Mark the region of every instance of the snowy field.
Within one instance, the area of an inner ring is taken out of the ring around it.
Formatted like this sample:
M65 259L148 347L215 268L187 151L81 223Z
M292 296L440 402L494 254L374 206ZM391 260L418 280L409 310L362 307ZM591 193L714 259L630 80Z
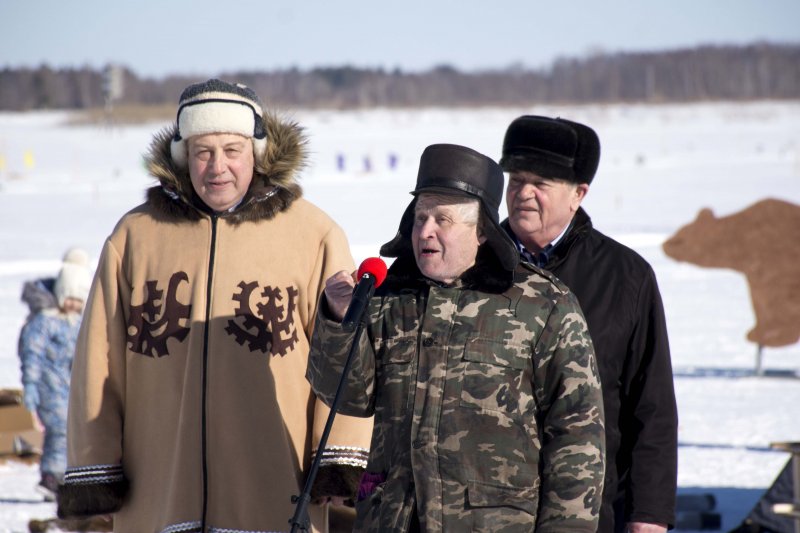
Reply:
M599 132L603 152L600 168L584 205L599 229L637 250L652 264L658 276L668 321L680 418L679 493L714 493L725 531L740 522L789 458L769 448L771 442L800 439L800 345L764 350L765 377L753 375L756 347L744 338L755 321L744 276L736 272L677 263L664 255L660 243L707 206L719 216L733 213L767 197L800 203L800 102L781 103L759 102L692 105L545 107L510 109L451 109L293 112L290 116L307 128L312 163L302 178L306 196L327 211L347 232L357 264L393 236L413 188L419 156L426 145L439 142L464 144L498 159L505 127L514 117L526 113L562 116L590 124ZM27 311L19 299L23 280L55 273L64 249L75 244L86 248L95 260L104 240L122 214L142 201L144 189L152 183L143 170L141 156L158 124L130 127L67 127L64 113L0 114L0 387L20 387L16 347L17 336ZM54 516L54 505L43 503L33 488L38 480L37 467L4 461L0 465L0 532L26 532L28 519Z

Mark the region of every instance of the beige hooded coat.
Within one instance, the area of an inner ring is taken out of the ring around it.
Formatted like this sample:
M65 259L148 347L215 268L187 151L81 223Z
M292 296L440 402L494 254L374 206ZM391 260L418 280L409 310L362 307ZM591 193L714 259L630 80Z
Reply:
M69 466L59 498L60 517L114 512L114 531L135 533L209 531L287 531L295 509L290 496L299 494L329 410L315 398L305 377L310 333L325 278L340 270L352 270L353 264L345 234L325 213L300 197L296 176L305 161L304 142L300 127L268 115L264 118L269 144L264 160L258 161L250 190L236 210L218 216L206 208L194 193L188 173L173 164L168 147L174 130L157 133L147 159L149 172L161 182L149 190L146 202L123 216L104 245L84 317L73 368L69 414ZM365 467L372 420L338 416L318 480L329 493L354 494L361 469ZM326 529L324 508L312 505L309 511L316 530Z

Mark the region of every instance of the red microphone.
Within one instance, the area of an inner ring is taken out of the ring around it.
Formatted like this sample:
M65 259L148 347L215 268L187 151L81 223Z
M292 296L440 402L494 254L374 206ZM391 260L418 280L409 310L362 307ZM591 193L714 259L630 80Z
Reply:
M386 277L387 273L387 267L384 261L377 257L371 257L364 260L361 264L358 270L358 276L359 280L354 290L352 298L342 322L342 327L344 331L349 332L353 331L362 320L368 303L376 288L382 284Z
M375 288L379 287L385 279L387 274L387 266L383 260L378 257L371 257L364 260L359 267L357 275L360 281L364 275L372 275L375 279Z

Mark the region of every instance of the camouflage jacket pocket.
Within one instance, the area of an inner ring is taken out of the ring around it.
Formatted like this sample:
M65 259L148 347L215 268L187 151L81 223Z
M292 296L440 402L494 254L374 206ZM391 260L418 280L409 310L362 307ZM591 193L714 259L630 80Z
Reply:
M374 344L376 356L376 379L377 383L376 394L376 420L385 420L384 416L390 413L393 416L402 415L408 410L408 406L412 399L414 369L416 365L412 364L416 356L416 336L399 336L379 339L375 339Z
M520 399L532 397L531 377L532 373L532 351L529 345L519 344L476 336L467 340L463 355L463 372L461 398L461 405L464 406L501 412L511 415L520 413Z
M472 515L473 531L495 531L499 529L511 532L533 531L536 520L538 504L538 482L532 487L520 487L505 485L490 484L478 481L469 481L467 486L466 499L466 506Z
M410 335L389 337L377 338L373 341L373 345L376 356L376 362L378 365L399 364L410 363L414 358L416 354L416 334Z

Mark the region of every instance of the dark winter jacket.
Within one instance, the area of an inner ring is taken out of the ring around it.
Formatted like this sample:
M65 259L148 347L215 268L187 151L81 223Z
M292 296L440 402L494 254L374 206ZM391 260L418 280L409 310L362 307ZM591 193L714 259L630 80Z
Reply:
M603 391L606 420L607 471L599 531L605 533L621 531L627 521L674 524L675 497L677 481L677 413L665 316L654 272L649 264L634 251L593 229L590 218L581 207L576 214L570 229L551 252L545 268L553 273L575 293L583 310L595 348ZM502 225L513 235L506 220Z
M358 338L358 350L342 394L341 412L358 416L375 415L375 427L367 470L357 505L356 532L410 531L415 508L423 531L585 532L593 533L597 525L603 476L603 420L601 391L586 325L574 296L550 274L528 264L518 264L509 288L496 292L500 282L479 263L454 284L447 287L422 277L412 257L399 257L392 266L386 281L369 302L369 328ZM312 342L308 375L317 394L331 404L354 336L320 311Z

